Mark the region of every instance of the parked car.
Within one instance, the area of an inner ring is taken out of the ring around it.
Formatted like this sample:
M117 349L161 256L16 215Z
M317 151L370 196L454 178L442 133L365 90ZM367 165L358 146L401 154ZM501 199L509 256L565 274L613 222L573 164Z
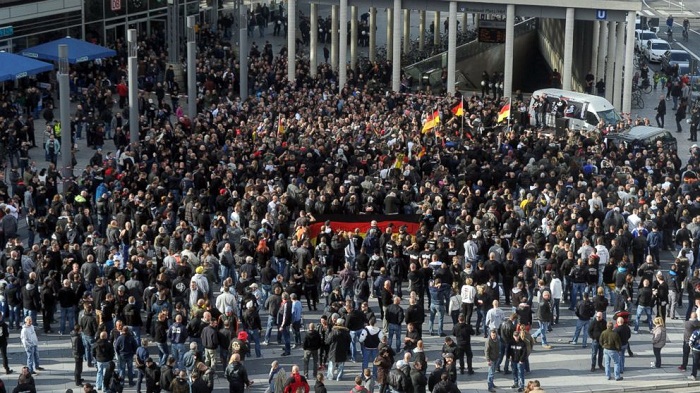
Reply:
M661 62L663 56L666 51L671 50L671 46L666 40L660 39L652 39L647 41L645 52L646 50L645 56L649 62Z
M679 69L679 74L683 74L681 70L689 70L691 59L691 55L687 51L679 49L671 49L664 53L661 60L661 64L662 70L668 74L670 74L677 65Z
M677 151L677 140L670 131L665 129L651 126L635 126L626 131L619 133L611 133L606 135L607 143L617 144L624 143L627 148L631 148L635 150L649 149L656 150L661 146L666 151Z
M635 49L643 54L645 51L647 41L653 39L658 39L656 32L649 30L635 30Z

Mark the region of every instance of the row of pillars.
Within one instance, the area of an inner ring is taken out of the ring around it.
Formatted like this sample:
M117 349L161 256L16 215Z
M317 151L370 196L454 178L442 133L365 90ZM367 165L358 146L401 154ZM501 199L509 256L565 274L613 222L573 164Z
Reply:
M591 70L598 80L604 75L610 75L605 79L606 87L606 98L627 114L631 109L631 88L633 72L624 74L624 92L622 69L632 70L634 37L635 12L629 11L626 22L627 32L625 32L625 22L594 21L594 40ZM392 62L391 89L398 92L400 88L401 53L410 51L410 10L401 9L401 0L394 0L393 8L387 8L387 60ZM339 5L333 5L331 11L331 48L330 53L331 67L338 70L340 91L347 81L347 50L339 50L340 44L348 41L348 0L340 0ZM572 78L575 12L575 8L567 8L565 16L564 48L562 74L562 86L564 90L572 90ZM515 9L513 3L506 6L505 56L504 71L504 96L510 97L512 93ZM448 20L447 93L455 93L457 14L457 2L449 2ZM291 82L295 79L296 27L296 0L289 0L288 5L288 78ZM312 76L316 75L318 36L318 12L317 5L312 3L310 21L310 69ZM350 13L350 68L355 69L357 62L357 36L358 32L357 19L357 6L350 6ZM376 7L371 7L369 19L369 60L373 63L376 59ZM425 42L426 10L420 10L418 49L423 47ZM440 45L440 12L435 12L433 22L435 27L434 44ZM463 27L467 26L467 14L463 13ZM403 17L403 49L401 45L402 19Z
M633 65L634 47L635 13L630 11L626 22L604 21L593 22L593 46L591 56L591 71L597 80L605 79L605 98L612 103L615 108L621 108L622 113L631 113L631 89L633 81L634 71ZM623 69L630 70L623 75Z
M358 35L358 6L351 6L348 18L348 0L340 0L339 5L333 5L331 9L331 35L330 64L332 68L338 70L339 89L342 89L347 81L348 52L338 44L348 42L348 19L350 20L350 68L355 69L358 61L357 39ZM402 9L401 0L394 0L393 8L387 8L386 45L386 59L392 63L392 71L391 86L393 91L400 91L401 53L410 52L410 10ZM448 39L448 51L453 56L448 56L448 93L455 93L456 52L457 32L457 2L451 2L449 6ZM290 81L295 80L296 26L296 0L289 0L288 5L288 69L287 76ZM318 11L317 4L312 3L310 13L310 74L315 77L317 70L318 24ZM376 62L376 17L377 7L371 7L369 11L369 62ZM425 9L419 12L419 27L418 47L421 51L425 45L427 20ZM435 11L434 16L434 42L436 46L441 44L440 11ZM466 27L468 13L462 13L462 26ZM403 47L401 44L403 32Z

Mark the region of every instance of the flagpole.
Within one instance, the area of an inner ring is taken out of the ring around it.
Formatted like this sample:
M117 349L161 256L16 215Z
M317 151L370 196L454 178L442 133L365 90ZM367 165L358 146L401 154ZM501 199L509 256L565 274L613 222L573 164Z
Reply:
M465 115L464 106L464 98L462 95L461 100L462 111L461 128L461 139L464 140L464 119Z
M508 106L509 108L507 122L507 129L510 130L510 122L511 116L510 116L512 109L512 100L510 96L509 98L509 102Z

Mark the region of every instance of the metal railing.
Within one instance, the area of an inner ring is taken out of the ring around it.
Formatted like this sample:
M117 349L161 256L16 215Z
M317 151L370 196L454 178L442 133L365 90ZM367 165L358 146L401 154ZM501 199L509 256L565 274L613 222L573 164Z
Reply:
M447 51L439 54L403 68L404 72L415 81L423 81L425 76L430 81L430 85L434 86L442 83L440 76L443 68L447 66ZM456 56L457 62L477 55L502 44L486 43L481 43L476 39L468 43L461 45L456 48ZM514 36L517 37L533 31L537 29L538 22L538 18L531 18L514 24ZM458 72L458 76L461 75L460 79L456 82L465 84L465 87L470 86L475 89L477 87L464 75Z

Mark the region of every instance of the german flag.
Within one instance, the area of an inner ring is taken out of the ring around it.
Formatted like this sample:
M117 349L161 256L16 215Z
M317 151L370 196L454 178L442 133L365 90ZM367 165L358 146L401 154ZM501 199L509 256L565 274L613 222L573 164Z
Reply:
M436 110L431 114L430 114L426 120L427 121L423 124L422 133L426 133L433 128L437 126L440 122L439 112L440 111Z
M459 103L454 107L451 110L454 116L462 116L464 115L464 111L463 100L462 98Z
M406 225L406 233L415 235L420 227L420 215L402 215L362 214L350 216L346 215L323 215L315 216L316 220L309 226L308 235L310 239L315 240L321 231L321 227L325 225L326 222L330 221L330 226L335 232L342 231L353 233L357 228L363 236L368 233L370 229L375 228L379 230L380 234L385 232L386 228L392 225L394 229L392 233L399 233L399 228Z
M280 116L278 119L277 134L279 136L284 134L285 130L283 120Z
M497 124L509 118L510 114L510 103L509 103L505 105L504 105L499 112L497 120Z

